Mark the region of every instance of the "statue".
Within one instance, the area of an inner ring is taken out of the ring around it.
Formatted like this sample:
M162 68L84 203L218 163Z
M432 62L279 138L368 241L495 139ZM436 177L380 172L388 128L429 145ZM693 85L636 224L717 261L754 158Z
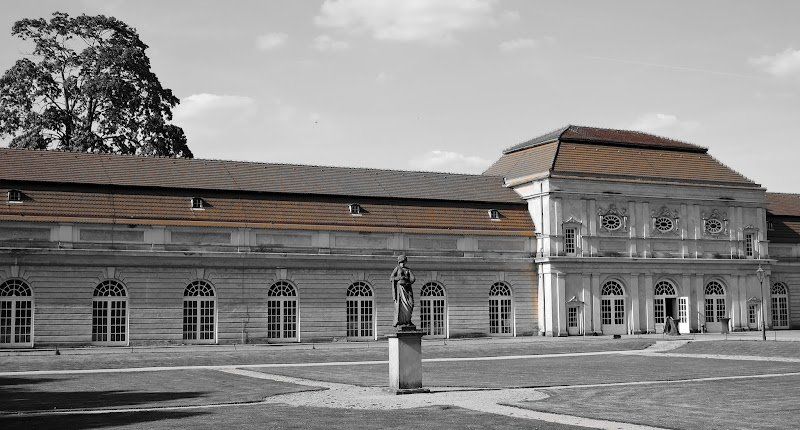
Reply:
M415 330L416 328L412 322L412 315L414 304L414 299L412 286L415 281L414 275L410 269L405 266L407 259L405 255L402 255L397 258L398 264L393 271L390 277L390 281L392 285L392 291L394 303L394 315L393 326L397 327L402 330Z

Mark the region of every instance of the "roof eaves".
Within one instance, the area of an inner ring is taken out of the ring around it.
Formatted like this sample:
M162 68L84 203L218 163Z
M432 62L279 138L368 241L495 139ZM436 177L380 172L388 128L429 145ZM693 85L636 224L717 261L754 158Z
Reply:
M568 125L562 128L554 130L541 136L530 139L529 140L510 147L503 150L504 155L547 144L560 141L564 133L574 125ZM547 139L540 140L536 139L545 138Z

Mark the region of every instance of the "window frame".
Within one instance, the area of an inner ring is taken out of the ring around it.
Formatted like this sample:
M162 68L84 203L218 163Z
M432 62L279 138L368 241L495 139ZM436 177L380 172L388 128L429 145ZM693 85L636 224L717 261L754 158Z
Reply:
M420 289L420 330L425 331L427 336L449 338L449 317L447 295L446 290L440 282L434 281L428 281ZM437 301L441 301L441 314L442 320L441 333L434 333L435 329ZM429 315L430 323L426 328L426 315ZM437 294L425 294L435 288Z
M183 307L182 342L189 344L218 344L218 303L216 290L210 282L206 280L196 280L191 282L185 287L182 301ZM204 332L201 328L203 326L202 317L203 302L212 302L212 312L211 316L213 328L211 339L201 339ZM187 323L187 303L193 303L195 311L194 331L186 331ZM187 295L191 287L204 288L210 289L212 296L199 294ZM187 338L187 334L191 334L195 334L195 338Z
M497 281L490 286L488 299L489 311L489 336L505 336L516 337L516 316L513 290L507 282L501 281ZM504 315L503 310L507 308L508 318L503 318ZM507 326L502 325L505 321L509 322Z
M7 202L10 204L21 204L23 203L24 195L19 189L9 189L8 191L7 198Z
M10 278L0 283L0 293L2 293L4 288L14 288L10 295L0 295L0 309L5 308L5 303L7 303L8 317L8 332L9 342L0 342L0 347L4 348L27 347L33 347L34 343L35 329L35 297L33 289L28 282L23 279L17 278ZM29 324L23 326L28 328L28 332L21 335L30 338L25 342L17 342L18 334L19 309L18 307L20 302L28 302L29 320ZM23 295L17 295L19 286L23 288L27 294Z
M375 291L373 287L366 281L355 281L349 285L346 292L345 333L348 340L358 341L369 340L377 340L377 327ZM364 326L364 312L367 302L369 305L369 324ZM355 310L355 329L351 328L351 310ZM361 294L365 289L368 290L368 294ZM358 291L358 295L350 294Z
M299 294L297 286L293 283L284 279L273 282L269 287L267 293L267 340L271 342L300 342ZM270 319L274 310L277 310L278 326L278 331L279 337L270 336L276 331L270 328ZM280 287L282 293L290 289L293 294L273 294L273 291ZM291 325L294 332L294 336L286 336L287 331L287 325ZM293 315L287 315L287 308L293 309ZM287 317L293 317L294 321L287 322ZM276 306L270 303L277 303L277 308ZM293 305L287 306L288 302Z
M114 346L128 346L130 341L130 331L129 327L130 321L130 310L128 289L124 283L116 279L106 279L97 284L94 289L92 299L92 315L91 338L91 343L95 345ZM124 303L124 340L120 341L111 340L113 323L112 324L114 303ZM103 303L105 312L104 319L106 323L102 326L105 330L104 333L96 333L94 328L98 327L95 323L96 316L95 312L97 308L96 303ZM99 288L112 284L121 289L124 295L97 295ZM105 335L107 340L95 340L95 335Z

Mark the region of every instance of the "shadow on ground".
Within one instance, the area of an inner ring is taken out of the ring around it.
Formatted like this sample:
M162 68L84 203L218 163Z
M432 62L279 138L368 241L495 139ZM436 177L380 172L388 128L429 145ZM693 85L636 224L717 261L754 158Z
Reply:
M148 411L146 412L133 412L98 414L80 414L18 417L10 416L0 417L0 427L5 430L18 429L79 429L114 428L128 425L147 424L146 427L154 427L154 423L166 420L180 420L189 419L199 424L207 413L203 411ZM171 426L178 426L177 421ZM158 426L167 425L162 423Z

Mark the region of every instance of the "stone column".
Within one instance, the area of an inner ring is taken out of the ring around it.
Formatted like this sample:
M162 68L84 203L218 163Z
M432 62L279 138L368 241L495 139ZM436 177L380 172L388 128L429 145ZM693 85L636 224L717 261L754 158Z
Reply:
M592 331L598 334L601 330L600 301L601 303L600 292L600 279L597 274L593 274L591 278L592 307Z
M645 274L644 279L645 314L646 324L645 323L647 333L655 333L654 318L654 301L653 278L651 274Z
M554 300L556 300L557 311L557 317L554 322L554 331L553 336L568 336L566 317L567 310L566 309L566 278L565 273L557 272L554 274L555 288Z
M629 327L629 334L637 334L641 333L639 317L639 273L632 273L628 276L630 308Z
M593 308L594 308L593 303L591 289L591 275L584 273L582 276L582 286L581 299L584 303L583 316L583 321L584 333L589 333L594 331L592 322Z
M690 300L694 299L694 306L692 306L692 319L691 319L694 329L700 331L700 325L705 324L704 302L703 279L703 274L694 274L692 281L692 287L693 293Z

